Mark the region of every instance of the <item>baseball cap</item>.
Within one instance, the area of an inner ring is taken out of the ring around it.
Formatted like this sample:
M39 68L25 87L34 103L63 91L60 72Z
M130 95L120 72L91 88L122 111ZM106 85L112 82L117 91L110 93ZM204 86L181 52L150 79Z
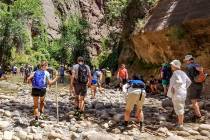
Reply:
M180 69L181 67L181 62L178 60L173 60L170 64L174 66L175 67Z

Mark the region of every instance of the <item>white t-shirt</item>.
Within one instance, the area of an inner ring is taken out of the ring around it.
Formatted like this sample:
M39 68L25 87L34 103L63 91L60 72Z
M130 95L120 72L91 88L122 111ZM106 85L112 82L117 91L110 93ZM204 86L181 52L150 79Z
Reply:
M177 71L174 71L172 76L170 80L170 84L169 86L168 93L167 95L172 98L186 99L187 93L187 88L191 85L191 81L187 75L186 74L186 73L180 70L175 70ZM174 93L171 92L173 92L172 89L172 88L174 89Z
M129 84L125 84L124 86L123 84L123 92L128 94L132 93L133 94L142 94L140 93L146 94L146 91L143 89L138 88L134 88L130 87L130 85Z

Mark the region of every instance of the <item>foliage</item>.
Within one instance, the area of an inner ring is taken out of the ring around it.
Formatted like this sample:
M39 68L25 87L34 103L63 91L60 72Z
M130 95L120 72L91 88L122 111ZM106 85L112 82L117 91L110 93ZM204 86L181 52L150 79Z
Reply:
M108 0L106 4L107 10L107 17L109 21L113 21L113 20L117 19L122 16L122 14L123 10L127 7L128 3L128 0Z
M72 15L68 17L64 22L62 30L63 35L62 33L61 45L62 47L60 51L61 57L61 61L65 63L73 63L75 62L77 57L80 56L85 56L87 61L89 59L88 56L86 48L87 36L86 32L88 28L89 27L87 22L83 19L77 15Z
M175 26L175 27L170 28L167 34L165 35L167 36L172 40L176 41L184 39L187 33L185 29L183 27L179 26Z

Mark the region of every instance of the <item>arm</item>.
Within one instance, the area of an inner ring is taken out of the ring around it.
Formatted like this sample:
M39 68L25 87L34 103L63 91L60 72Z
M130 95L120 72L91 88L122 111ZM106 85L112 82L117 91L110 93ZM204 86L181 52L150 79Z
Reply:
M33 78L34 77L34 73L32 73L27 79L27 83L31 83L30 82Z
M72 74L70 82L70 87L72 90L73 86L73 82L75 78L75 71L76 70L72 69Z
M59 79L58 72L56 72L56 77L52 80L50 80L50 75L47 76L49 86L50 85L51 85L57 81Z
M192 82L188 76L186 74L186 87L188 88L191 84Z
M117 73L117 77L119 80L119 69Z
M126 69L126 79L128 79L128 71Z

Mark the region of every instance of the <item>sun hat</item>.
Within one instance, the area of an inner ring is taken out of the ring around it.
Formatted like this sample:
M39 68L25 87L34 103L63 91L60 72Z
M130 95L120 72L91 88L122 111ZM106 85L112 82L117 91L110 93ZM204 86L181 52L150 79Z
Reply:
M173 60L170 64L175 67L179 69L181 68L181 62L178 60Z
M188 61L194 57L191 55L186 55L184 59L184 61Z

